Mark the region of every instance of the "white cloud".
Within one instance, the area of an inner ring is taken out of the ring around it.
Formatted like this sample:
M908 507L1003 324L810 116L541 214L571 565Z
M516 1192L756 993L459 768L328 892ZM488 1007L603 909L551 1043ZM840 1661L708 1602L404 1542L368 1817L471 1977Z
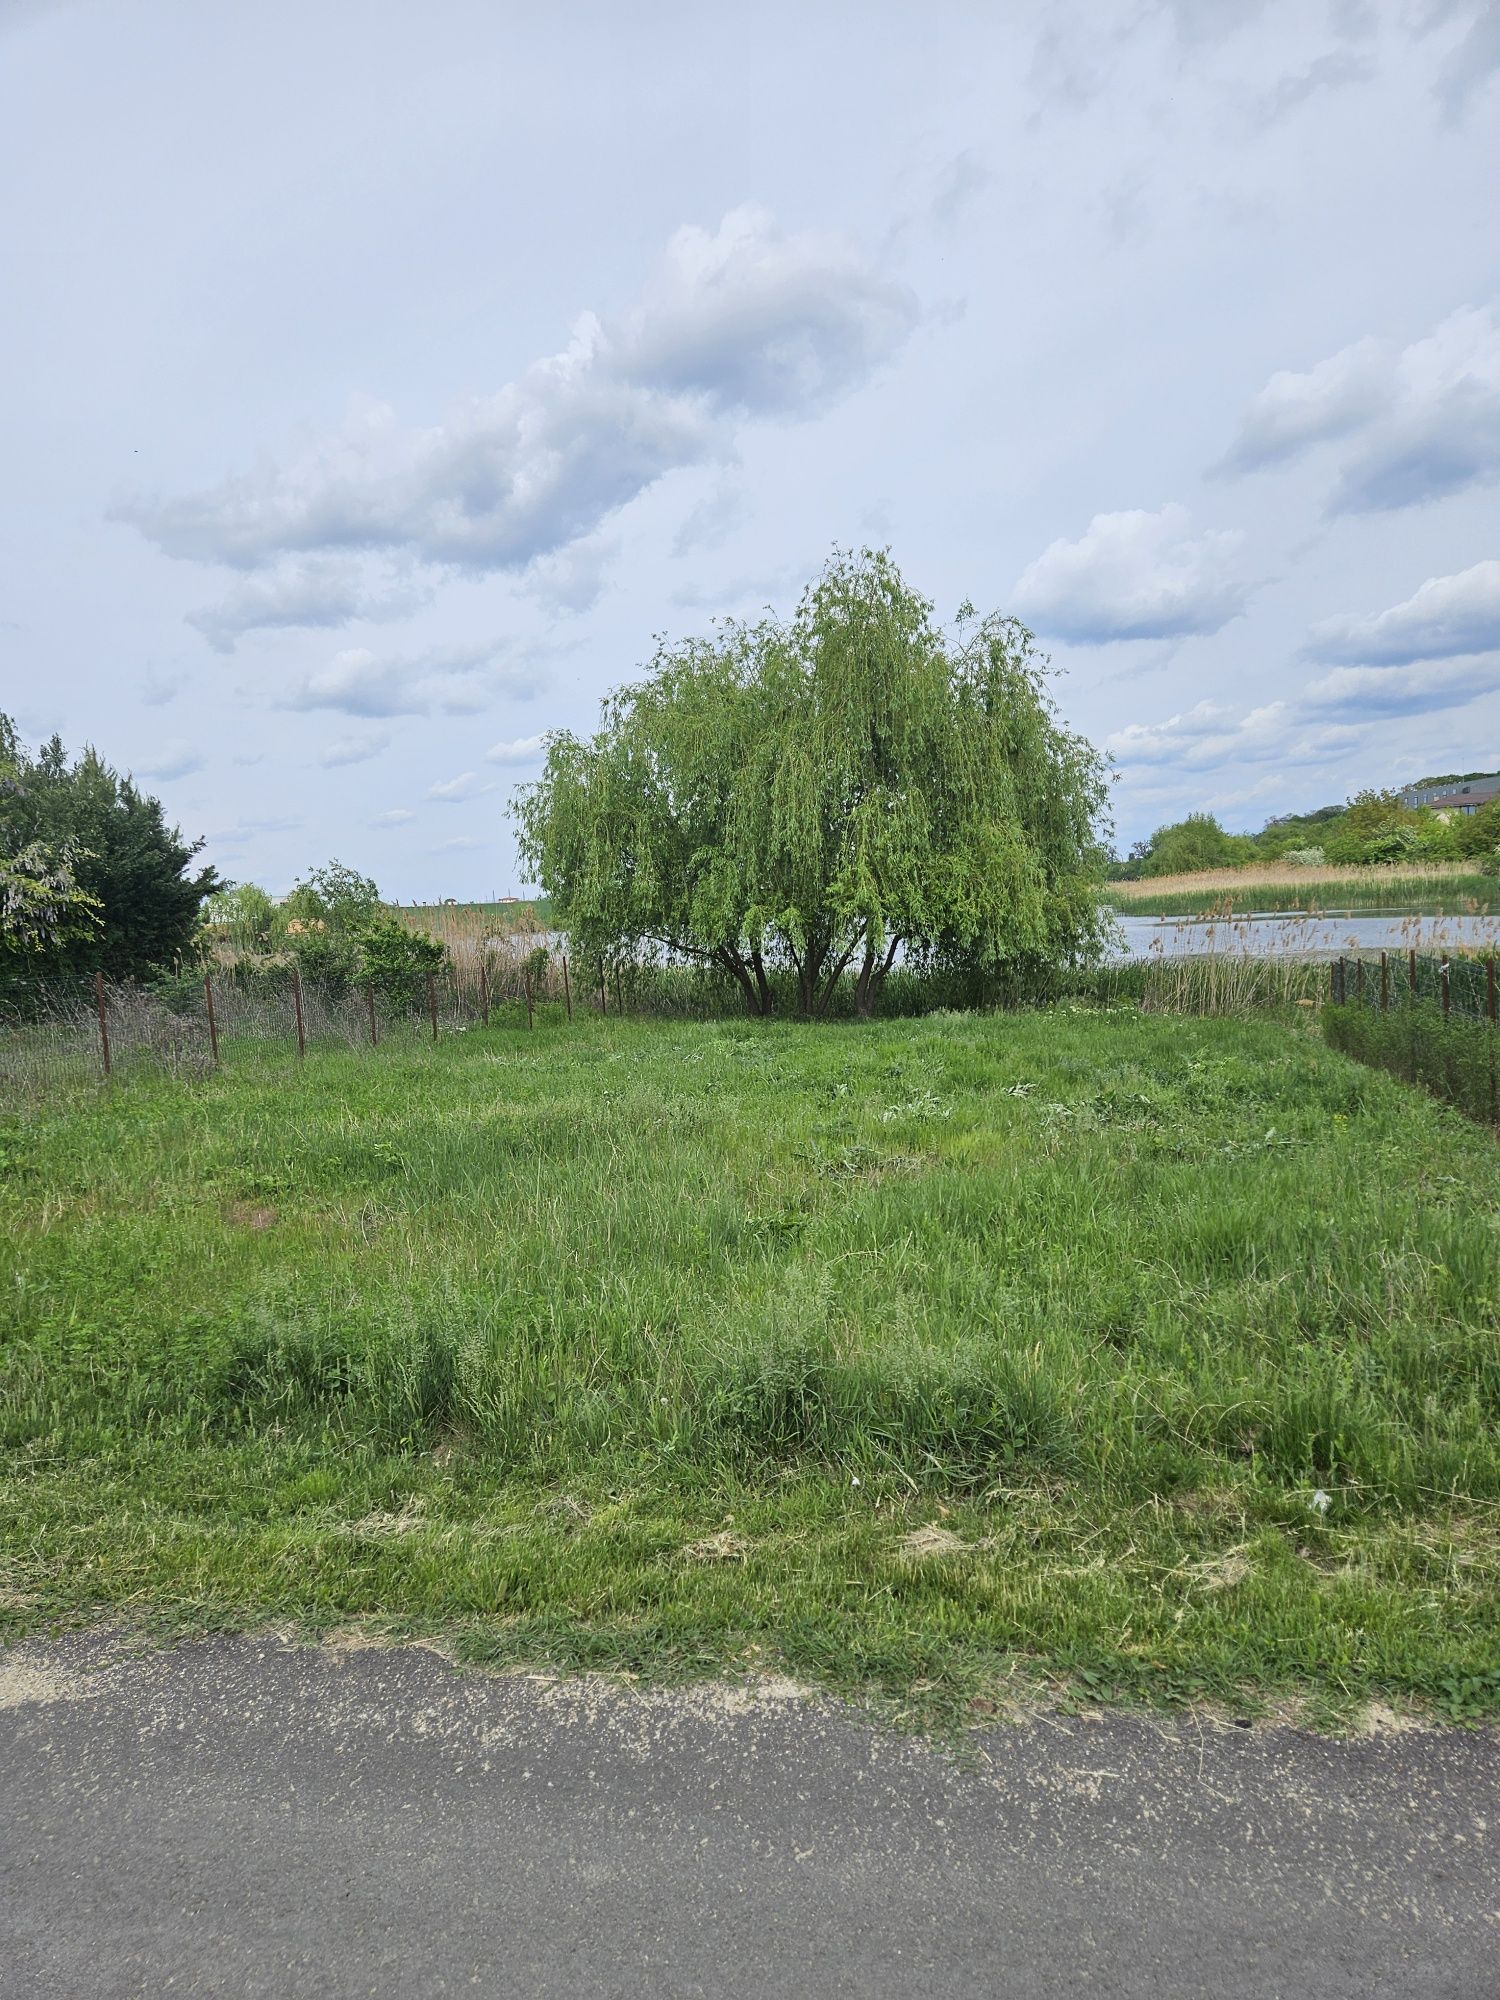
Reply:
M550 610L578 613L591 609L603 594L608 571L619 549L615 538L595 535L577 540L554 552L534 559L525 571L526 588Z
M378 718L437 712L461 714L482 712L500 691L516 699L529 699L541 684L542 676L533 656L520 656L497 664L492 648L434 650L416 657L379 656L364 647L341 650L327 666L307 674L284 697L281 705L300 710L331 709L355 716Z
M529 737L497 741L485 753L486 761L502 765L518 765L539 762L545 753L546 741L545 734L540 733Z
M390 732L381 728L350 733L329 743L319 757L319 763L325 767L345 766L369 760L389 746L391 739Z
M165 673L152 667L147 669L140 688L139 699L144 706L167 706L179 693L182 685L180 676Z
M439 854L455 851L464 851L478 849L486 844L477 837L468 835L459 835L444 840L434 845L428 852Z
M519 570L585 536L669 470L729 455L738 422L814 417L857 386L898 349L918 319L915 298L841 237L784 234L765 210L748 206L731 211L715 230L680 228L635 305L615 317L581 316L568 345L493 394L468 398L437 425L412 428L382 404L371 405L293 462L176 499L140 501L121 511L168 555L256 570L286 558L384 552L478 573Z
M1241 573L1242 535L1236 531L1208 531L1194 536L1186 508L1171 502L1155 513L1137 510L1096 515L1080 540L1055 540L1021 575L1011 593L1012 609L1043 632L1079 645L1215 632L1243 611L1250 586Z
M417 817L414 811L406 808L392 808L377 815L370 822L371 826L377 828L392 828L409 823Z
M1319 762L1348 748L1357 738L1353 731L1309 725L1294 704L1279 700L1245 712L1209 700L1156 724L1132 724L1107 736L1104 747L1123 768L1168 765L1188 771L1276 760L1281 765Z
M1343 438L1351 444L1327 504L1330 514L1385 511L1454 493L1500 478L1500 315L1492 308L1463 308L1442 321L1431 334L1403 348L1368 336L1305 371L1275 373L1250 406L1221 469L1242 472L1295 459L1316 446Z
M1312 628L1305 650L1309 657L1322 661L1371 666L1387 666L1500 650L1500 560L1487 560L1454 575L1427 579L1411 597L1371 617L1347 615L1327 619Z
M197 628L217 651L232 654L239 639L253 629L338 628L356 619L383 621L405 617L431 599L431 588L394 572L389 565L373 567L354 555L281 562L264 577L242 581L216 604L188 615L187 622Z
M482 778L477 772L466 771L449 780L434 782L425 795L428 800L450 803L459 803L484 794L494 789L493 782Z
M138 775L149 780L170 781L194 774L203 768L204 758L195 747L181 739L173 739L161 744L155 753L152 765L139 767Z
M1309 686L1303 699L1311 712L1360 718L1419 715L1460 706L1481 695L1500 691L1500 652L1423 661L1400 667L1349 666L1336 668Z

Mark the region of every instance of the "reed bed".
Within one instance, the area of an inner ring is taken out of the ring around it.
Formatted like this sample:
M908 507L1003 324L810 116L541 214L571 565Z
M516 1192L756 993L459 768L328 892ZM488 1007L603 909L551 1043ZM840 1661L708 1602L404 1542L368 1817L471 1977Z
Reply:
M1407 864L1387 866L1328 866L1305 868L1275 863L1108 884L1102 899L1121 912L1190 916L1209 914L1344 910L1468 914L1500 913L1500 878L1448 864Z

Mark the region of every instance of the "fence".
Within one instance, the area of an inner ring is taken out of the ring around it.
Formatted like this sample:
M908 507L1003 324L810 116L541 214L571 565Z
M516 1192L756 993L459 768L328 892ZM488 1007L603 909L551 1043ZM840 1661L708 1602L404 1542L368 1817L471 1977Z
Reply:
M1331 1046L1431 1091L1474 1119L1500 1127L1500 978L1495 957L1436 956L1412 950L1401 954L1380 953L1375 959L1341 957L1330 964L1323 1030Z
M368 1048L437 1038L492 1024L533 1028L545 1008L571 1019L574 1008L613 1011L629 1000L623 981L579 987L566 956L498 948L477 958L451 956L438 972L394 987L367 980L322 983L303 977L296 966L229 962L163 979L151 985L109 981L99 974L74 980L12 981L0 989L0 1104L45 1096L76 1086L147 1070L187 1077L205 1075L246 1045L279 1046L303 1060L321 1047Z

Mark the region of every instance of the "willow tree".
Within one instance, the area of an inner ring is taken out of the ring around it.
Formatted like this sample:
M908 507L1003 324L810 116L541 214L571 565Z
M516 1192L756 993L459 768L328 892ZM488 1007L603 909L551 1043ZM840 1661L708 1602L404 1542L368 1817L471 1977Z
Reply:
M1102 862L1103 765L1088 743L1060 728L1045 691L1045 666L1023 626L999 616L979 621L967 606L950 636L883 553L835 554L789 623L723 624L712 637L658 650L647 679L610 697L594 737L553 736L543 777L516 802L524 855L578 949L605 959L656 949L721 967L736 979L752 1012L771 1011L770 967L792 972L802 1014L823 1014L848 973L859 1013L868 1014L896 957L982 975L1086 958L1101 941L1095 889Z

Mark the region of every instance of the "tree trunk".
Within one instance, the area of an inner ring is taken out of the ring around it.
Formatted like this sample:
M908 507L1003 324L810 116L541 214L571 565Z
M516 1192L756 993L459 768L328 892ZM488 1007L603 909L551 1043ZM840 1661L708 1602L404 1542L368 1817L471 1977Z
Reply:
M765 1016L770 1016L773 1010L773 996L766 973L760 949L752 948L751 959L756 985L760 1000L760 1013Z

